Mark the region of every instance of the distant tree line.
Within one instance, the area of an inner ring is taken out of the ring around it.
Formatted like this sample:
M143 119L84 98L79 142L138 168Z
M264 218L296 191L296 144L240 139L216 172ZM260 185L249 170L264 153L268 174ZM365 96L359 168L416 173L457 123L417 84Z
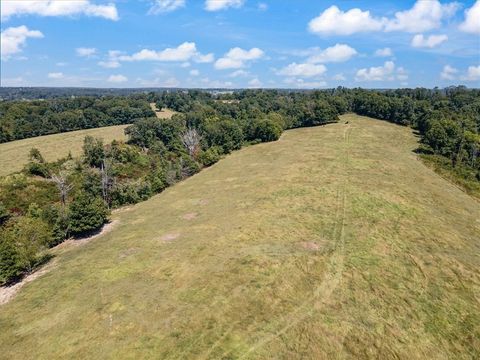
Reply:
M32 137L76 130L131 123L136 119L155 115L146 100L142 98L130 97L104 97L100 98L88 97L77 97L77 98L25 101L6 101L0 102L0 143Z

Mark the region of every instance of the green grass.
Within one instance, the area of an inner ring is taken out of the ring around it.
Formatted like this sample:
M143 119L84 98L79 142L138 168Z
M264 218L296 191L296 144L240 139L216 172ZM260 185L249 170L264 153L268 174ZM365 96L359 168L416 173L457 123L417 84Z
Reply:
M35 147L39 149L44 157L48 161L54 161L67 156L70 150L73 156L77 156L81 154L84 137L88 135L103 138L105 143L109 143L113 140L126 140L124 130L127 125L113 126L68 132L19 140L0 144L0 177L15 172L20 171L28 161L29 150Z
M234 153L224 160L147 201L112 214L118 225L110 232L81 247L56 249L55 268L24 287L14 299L0 308L0 353L6 359L87 358L91 359L148 358L175 359L345 359L373 358L388 359L471 359L480 357L480 204L427 167L412 153L418 144L408 128L349 114L349 123L287 131L278 142L255 145Z

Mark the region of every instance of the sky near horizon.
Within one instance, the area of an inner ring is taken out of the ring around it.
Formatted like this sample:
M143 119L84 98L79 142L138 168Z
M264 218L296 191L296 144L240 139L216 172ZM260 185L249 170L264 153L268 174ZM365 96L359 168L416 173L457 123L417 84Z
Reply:
M329 88L338 86L376 88L419 87L442 87L461 84L471 87L480 87L480 1L399 0L395 1L351 0L347 1L305 0L115 0L1 0L1 86L146 87L251 88Z

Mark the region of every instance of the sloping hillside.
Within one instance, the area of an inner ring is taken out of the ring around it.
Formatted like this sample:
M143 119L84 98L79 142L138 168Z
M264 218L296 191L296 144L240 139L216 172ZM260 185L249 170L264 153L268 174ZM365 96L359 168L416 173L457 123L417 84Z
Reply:
M224 160L147 201L112 215L118 225L109 233L83 246L57 249L56 267L24 287L11 302L0 307L0 353L7 359L71 358L260 359L398 358L471 359L480 355L480 204L423 165L412 151L417 143L410 129L349 114L338 124L287 131L278 142L255 145L234 153Z
M38 148L47 161L54 161L68 155L70 150L73 156L77 156L81 154L83 143L85 136L99 137L104 139L104 143L108 143L114 140L127 140L123 130L129 125L119 125L113 126L75 131L37 137L14 141L0 144L0 177L21 170L28 161L29 152L33 148Z

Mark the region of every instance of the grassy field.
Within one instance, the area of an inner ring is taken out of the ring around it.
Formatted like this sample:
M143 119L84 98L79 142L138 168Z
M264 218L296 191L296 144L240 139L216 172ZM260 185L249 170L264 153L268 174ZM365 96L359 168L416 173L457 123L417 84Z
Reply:
M37 137L14 141L0 144L0 176L7 175L13 172L20 171L28 161L28 155L31 148L35 147L39 149L44 157L48 161L54 161L62 157L67 156L69 151L75 156L81 154L84 137L88 135L103 138L105 143L111 142L113 140L126 140L124 130L127 125L114 126L76 131Z
M11 302L0 307L0 358L16 359L87 358L92 359L147 358L180 359L471 359L480 357L480 204L418 161L413 151L417 143L409 128L348 114L341 119L350 122L287 131L278 142L256 145L243 149L148 201L114 213L115 229L83 246L58 248L54 268L23 288Z
M155 113L156 117L160 118L161 119L168 119L172 117L176 112L172 110L167 108L163 108L162 110L158 111L155 103L150 103L151 110L152 109Z

